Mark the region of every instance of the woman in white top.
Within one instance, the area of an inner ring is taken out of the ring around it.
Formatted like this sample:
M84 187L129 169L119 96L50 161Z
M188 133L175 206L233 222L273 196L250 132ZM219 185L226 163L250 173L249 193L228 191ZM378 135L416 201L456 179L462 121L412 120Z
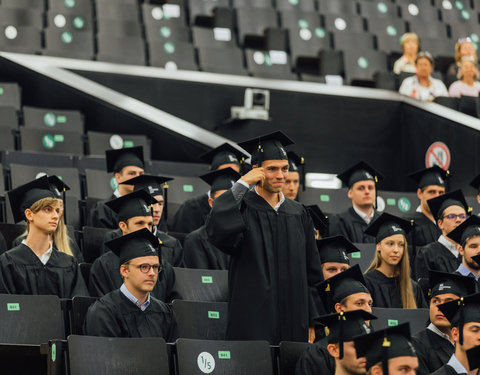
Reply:
M416 75L404 79L399 90L400 93L417 99L423 101L432 101L439 96L448 96L447 88L441 80L431 77L434 65L434 61L432 56L428 51L418 53L415 64L416 68Z
M406 33L402 35L400 42L404 53L395 63L393 69L394 73L398 75L403 72L410 73L415 73L415 62L417 55L419 47L419 41L418 36L414 33Z
M457 76L458 80L451 84L449 88L449 97L473 96L475 97L479 96L480 88L480 82L478 82L479 77L479 73L476 60L473 56L466 56L462 57L459 65L459 70Z

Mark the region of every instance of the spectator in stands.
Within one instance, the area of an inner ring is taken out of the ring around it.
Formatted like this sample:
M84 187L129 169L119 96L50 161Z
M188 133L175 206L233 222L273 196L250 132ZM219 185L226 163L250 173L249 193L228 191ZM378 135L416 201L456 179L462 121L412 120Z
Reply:
M98 202L89 214L89 225L96 227L115 229L119 226L116 216L109 208L105 206L106 202L125 195L133 191L133 185L120 184L122 182L140 175L144 174L144 168L143 147L126 148L117 150L106 150L106 156L107 172L113 172L118 186L109 199Z
M470 371L466 351L480 344L480 294L477 293L463 298L461 302L453 301L442 304L437 306L451 324L451 332L453 340L455 344L455 351L446 364L432 374L438 375L457 374L475 374L479 371Z
M460 245L459 252L462 258L461 263L455 273L473 278L478 282L480 278L480 218L477 216L471 216L464 222L448 234L450 238Z
M206 224L209 240L217 247L231 256L229 268L229 307L226 339L231 340L267 340L274 345L283 340L304 341L313 340L313 320L316 316L315 287L323 279L318 252L316 248L312 220L303 205L284 197L282 190L288 171L288 159L284 146L294 143L280 131L240 143L240 146L252 153L252 170L235 183L233 187L215 200Z
M374 210L377 196L376 185L383 177L372 167L364 162L360 162L336 176L348 187L348 196L352 201L352 206L348 210L333 216L330 220L329 232L329 236L342 235L350 241L356 243L374 243L374 238L365 234L364 231L373 219L377 218L378 214Z
M139 190L105 203L117 215L119 222L119 227L123 236L145 228L152 231L153 227L153 220L150 206L156 203L156 199L144 190ZM104 254L95 260L91 268L89 286L91 295L100 297L120 287L122 283L121 276L118 270L120 265L118 256L113 251L109 251ZM175 282L175 276L171 265L166 262L162 262L162 271L154 288L152 293L156 298L166 302L171 302L174 298L178 298L178 294L174 288Z
M479 96L480 88L480 82L478 82L480 75L478 70L477 63L473 56L466 56L461 59L457 76L458 80L451 84L449 88L449 96L452 97L470 96L477 97Z
M208 200L210 197L210 192L190 199L183 203L174 216L171 227L171 231L182 233L189 233L205 224L205 217L208 215L211 209ZM201 159L209 163L211 171L227 168L231 168L240 173L243 160L249 156L241 152L236 148L227 143L225 143L220 146L202 155Z
M350 267L350 258L346 255L355 252L359 252L361 251L343 236L335 236L333 237L327 237L317 241L317 247L320 255L320 259L322 266L323 277L326 280L346 270Z
M74 257L77 261L79 263L83 262L83 256L75 240L74 239L73 228L66 226L65 222L64 207L64 192L71 189L61 180L56 176L49 176L48 179L51 189L55 196L58 202L60 210L59 213L59 219L57 228L52 236L55 246L57 250ZM28 235L28 227L27 225L25 232L14 240L12 244L12 247L19 245ZM72 228L72 232L68 233Z
M429 316L430 324L426 328L415 335L412 342L417 352L419 360L419 367L417 374L422 375L426 375L430 374L446 364L454 352L454 344L452 336L450 323L440 311L437 306L469 295L475 293L476 287L474 280L465 276L435 271L429 271Z
M450 65L447 71L447 76L456 76L463 57L473 57L476 63L478 61L477 54L475 47L472 40L468 37L464 38L459 38L454 48L455 52L455 57L454 55L455 62Z
M450 173L437 166L432 166L434 167L423 169L412 174L409 176L417 182L417 195L420 200L420 205L412 216L407 219L413 220L415 224L410 236L411 238L411 243L418 247L424 246L437 240L441 233L431 212L427 201L438 196L445 194L445 187L446 179L449 177Z
M408 73L416 73L415 63L419 47L419 40L417 34L413 33L406 33L401 36L400 43L403 51L403 55L394 63L393 72L398 75L403 72Z
M186 236L184 243L185 265L190 268L207 269L215 269L224 270L228 269L230 256L217 248L208 240L205 224L200 227L193 231ZM231 168L227 168L219 170L212 171L199 177L210 185L210 195L209 202L210 208L213 204L214 200L220 196L228 190L232 188L233 184L242 176Z
M328 218L320 209L317 205L308 205L310 206L305 206L311 217L314 225L315 233L315 240L319 240L326 236L328 229Z
M448 92L444 84L441 80L431 77L434 65L434 61L432 56L428 51L418 53L415 63L416 69L416 75L414 76L405 78L402 83L399 90L400 93L422 101L432 101L439 96L448 96Z
M52 237L57 228L60 217L60 205L54 194L46 176L45 176L18 187L8 192L12 211L15 222L26 220L29 233L23 242L0 256L0 276L6 289L3 293L24 294L56 295L62 298L72 298L76 296L88 296L88 292L77 263L73 256L64 253L57 250Z
M84 331L86 335L112 337L161 337L170 343L178 337L176 320L172 308L167 304L155 298L151 293L157 284L158 274L162 272L162 266L158 249L159 245L157 237L153 236L149 230L144 228L108 242L107 245L119 259L119 271L124 282L119 288L103 296L90 307L85 318Z
M410 330L408 322L400 325L391 327L362 336L357 336L354 341L357 356L366 356L366 370L368 375L415 375L418 368L418 359L414 348L411 343Z
M305 183L302 179L301 168L303 168L304 161L304 157L300 157L295 153L291 151L287 152L289 163L289 172L286 178L283 190L284 197L294 200L297 198L299 190L300 184Z
M376 241L376 254L373 261L365 273L365 278L366 284L373 298L373 306L377 307L394 308L422 308L427 306L421 289L417 283L411 279L410 266L406 236L410 231L412 227L411 222L389 214L383 213L380 217L370 224L364 232L375 237Z
M149 194L157 201L152 205L153 229L152 233L159 238L162 244L162 262L166 262L175 267L184 267L183 249L179 240L167 234L158 227L161 221L163 214L164 203L163 190L163 186L167 181L171 181L172 178L160 176L156 176L144 174L120 183L123 184L134 186L133 191L144 190ZM123 231L119 228L106 233L104 239L105 242L121 236Z
M461 262L459 250L459 244L449 237L450 232L466 220L469 209L462 192L459 190L445 194L427 201L431 211L442 233L437 241L433 242L418 250L415 260L415 272L417 280L424 278L428 278L428 270L433 270L451 273L457 269Z

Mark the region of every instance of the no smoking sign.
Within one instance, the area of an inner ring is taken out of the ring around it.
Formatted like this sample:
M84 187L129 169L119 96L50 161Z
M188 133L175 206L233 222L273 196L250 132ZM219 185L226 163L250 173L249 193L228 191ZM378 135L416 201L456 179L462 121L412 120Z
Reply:
M451 160L451 156L450 151L448 147L445 143L441 142L436 142L430 145L426 153L425 158L425 164L427 168L433 167L435 164L445 170L447 170L450 166Z

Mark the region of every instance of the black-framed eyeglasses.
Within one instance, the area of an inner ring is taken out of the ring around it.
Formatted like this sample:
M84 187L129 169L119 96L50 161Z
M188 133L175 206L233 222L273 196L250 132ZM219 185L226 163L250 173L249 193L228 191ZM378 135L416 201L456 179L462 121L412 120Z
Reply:
M452 220L456 220L458 218L462 220L465 220L467 217L467 215L462 213L463 214L456 214L450 213L452 214L448 214L444 216L443 217L443 218L447 218Z
M163 268L162 265L156 264L151 265L147 263L139 264L134 264L128 263L128 265L131 265L138 268L142 273L146 274L150 272L150 269L153 269L154 273L156 273L156 274L162 271Z

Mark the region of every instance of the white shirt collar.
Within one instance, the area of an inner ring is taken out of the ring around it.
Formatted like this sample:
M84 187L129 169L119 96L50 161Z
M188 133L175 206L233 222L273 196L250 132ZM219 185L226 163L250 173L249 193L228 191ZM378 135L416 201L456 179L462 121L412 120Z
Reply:
M419 213L423 212L421 210L421 205L420 205L416 208L416 212L421 212Z
M113 193L114 196L118 198L122 196L121 195L119 192L118 187Z
M39 255L34 252L34 253L39 259L42 263L42 264L46 265L50 258L53 251L53 244L54 243L50 242L50 246L48 250L41 255ZM28 247L28 244L27 246L26 241L24 238L21 243Z
M458 257L459 253L459 251L456 245L451 242L442 235L441 235L438 240L439 244L440 243L444 246L456 257Z
M451 341L448 335L440 331L437 326L436 326L432 323L431 322L427 328L428 329L441 337L449 341L453 346L455 345L454 342Z
M278 203L273 208L274 210L278 212L278 210L282 204L283 204L285 200L285 196L284 196L283 192L280 191L279 193L280 195L280 199ZM255 185L255 189L254 189L257 194L257 195L261 196L258 192Z
M369 215L368 215L361 211L354 205L352 205L354 210L357 214L359 216L369 225L374 215L374 211L372 208L372 213Z
M454 353L447 363L447 365L451 366L457 373L458 374L468 374L468 372L465 368L458 360L455 355Z

